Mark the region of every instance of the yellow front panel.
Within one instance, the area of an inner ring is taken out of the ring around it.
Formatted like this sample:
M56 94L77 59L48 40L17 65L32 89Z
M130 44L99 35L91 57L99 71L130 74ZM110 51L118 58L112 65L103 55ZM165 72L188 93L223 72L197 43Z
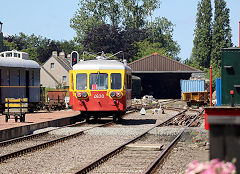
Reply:
M69 73L70 73L69 80L70 89L68 90L71 92L73 92L74 97L75 95L78 91L84 91L88 93L88 96L92 96L91 95L90 91L107 91L105 90L90 90L89 81L90 83L90 74L93 73L104 73L108 74L108 84L107 95L109 95L110 91L122 91L124 87L125 78L125 74L126 70L70 70ZM76 90L76 75L79 73L86 73L87 75L88 82L87 83L87 89L85 90ZM114 90L111 89L111 73L120 73L122 77L122 89Z

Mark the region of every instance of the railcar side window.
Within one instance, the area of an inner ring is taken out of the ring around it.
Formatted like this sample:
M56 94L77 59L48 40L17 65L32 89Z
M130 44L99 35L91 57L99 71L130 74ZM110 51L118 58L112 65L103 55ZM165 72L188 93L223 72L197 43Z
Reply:
M122 83L121 74L119 73L112 73L111 76L111 89L121 89L122 87Z
M76 89L79 90L86 90L87 88L87 74L85 73L80 73L76 75Z
M108 74L104 73L94 73L90 74L90 89L93 90L104 90L108 89Z
M73 79L73 75L72 72L70 76L68 76L72 79L70 79L71 85L71 90L74 90L74 83Z
M131 89L131 75L129 74L127 74L127 89Z
M12 53L6 53L6 57L12 57Z

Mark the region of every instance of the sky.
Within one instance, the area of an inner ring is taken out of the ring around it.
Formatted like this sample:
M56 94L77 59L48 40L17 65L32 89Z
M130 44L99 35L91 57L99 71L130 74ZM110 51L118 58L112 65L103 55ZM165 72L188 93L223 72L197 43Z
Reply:
M22 32L28 35L35 34L55 40L71 40L75 36L75 31L70 26L70 20L74 15L78 7L79 0L9 0L0 0L0 20L3 24L2 33L12 35ZM175 25L173 34L173 38L180 46L181 50L179 57L183 60L190 57L193 45L194 32L198 0L161 0L161 5L160 9L156 10L154 14L155 17L165 17ZM232 41L235 46L239 46L239 26L240 14L239 10L240 4L240 0L226 0L228 9L230 7L230 25L232 29ZM214 8L213 3L212 1L212 8Z

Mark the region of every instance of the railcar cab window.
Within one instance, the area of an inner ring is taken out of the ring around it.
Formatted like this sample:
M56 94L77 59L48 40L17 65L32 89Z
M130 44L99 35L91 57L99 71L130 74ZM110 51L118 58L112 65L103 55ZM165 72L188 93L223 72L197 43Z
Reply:
M76 75L76 89L79 90L86 90L87 88L87 74L85 73L80 73Z
M94 73L90 74L90 89L93 90L104 90L108 89L108 74L104 73Z
M112 73L111 76L111 89L121 89L122 88L122 84L121 75L120 73Z

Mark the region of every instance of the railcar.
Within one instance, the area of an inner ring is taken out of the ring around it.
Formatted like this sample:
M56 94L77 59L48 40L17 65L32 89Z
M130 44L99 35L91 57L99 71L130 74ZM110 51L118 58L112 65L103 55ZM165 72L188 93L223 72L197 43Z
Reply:
M36 108L40 101L40 67L38 63L32 60L29 60L29 57L28 53L16 51L16 50L0 52L0 111L3 112L5 108L5 98L28 98L28 110L31 112Z
M98 60L93 60L81 61L73 66L73 70L70 70L69 78L70 82L69 92L70 94L70 105L72 105L73 110L77 110L81 112L81 116L88 121L91 116L97 119L101 117L113 116L113 119L115 122L120 119L122 115L126 112L127 108L131 106L132 80L132 71L130 67L123 63L119 61L115 60L105 60L102 58L98 58Z

